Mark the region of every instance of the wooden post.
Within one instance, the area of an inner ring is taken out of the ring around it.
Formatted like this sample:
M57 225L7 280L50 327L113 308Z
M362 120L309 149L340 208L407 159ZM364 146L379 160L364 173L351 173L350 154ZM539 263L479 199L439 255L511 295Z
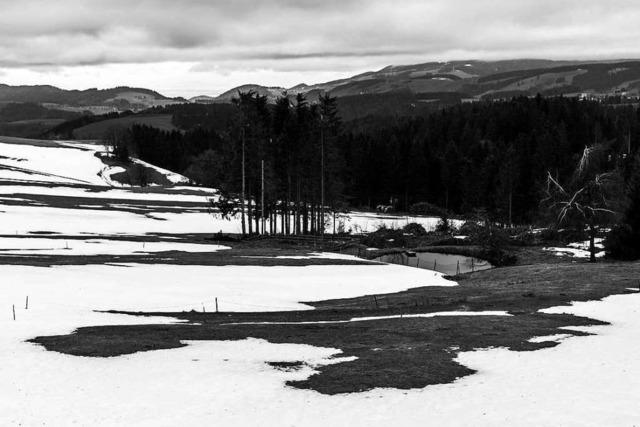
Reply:
M380 308L379 307L378 301L376 296L374 294L373 298L374 296L375 306L376 304L376 309Z
M14 322L16 320L15 309L15 305L12 305L13 314L13 318Z
M476 259L472 258L472 272L476 271L475 270L475 260Z
M434 259L434 265L433 270L436 271L437 271L437 260Z
M25 309L28 309L29 303L29 299L28 295L26 296Z
M457 262L456 275L459 275L460 273L460 261L458 260Z
M203 313L206 313L205 307L203 303L202 304L202 309Z
M218 313L218 299L216 296L215 301L216 313Z

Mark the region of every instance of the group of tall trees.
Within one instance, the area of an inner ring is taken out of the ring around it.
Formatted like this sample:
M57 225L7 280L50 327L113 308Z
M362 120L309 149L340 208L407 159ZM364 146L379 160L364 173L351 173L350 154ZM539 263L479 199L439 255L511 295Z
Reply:
M218 188L222 194L213 206L227 214L238 213L242 216L243 233L323 234L328 211L335 211L343 202L342 184L340 178L342 163L337 148L341 127L335 98L321 96L318 103L310 103L300 94L293 101L285 97L278 99L275 105L270 105L265 97L252 92L240 92L234 102L236 110L224 132L199 126L184 133L176 131L169 133L145 126L134 126L131 130L133 150L142 159L173 170L181 171L199 183Z
M229 212L240 210L237 202L243 199L246 213L246 232L322 233L326 214L347 205L353 208L373 208L378 205L393 203L396 210L407 211L413 207L432 204L446 209L453 214L467 214L482 209L494 221L506 224L532 223L546 219L540 202L547 198L549 178L565 187L576 178L576 168L587 147L599 147L598 173L629 170L640 144L640 116L634 106L615 106L569 98L520 97L507 101L464 104L413 117L386 115L345 122L340 121L339 105L334 97L322 96L318 102L308 102L302 95L281 98L271 105L265 97L250 92L239 93L225 126L207 124L206 108L198 109L197 125L182 132L166 132L138 125L131 130L132 150L145 160L184 174L201 184L221 189L223 196L219 204ZM622 186L629 186L630 174L624 171ZM180 116L182 122L189 123L186 109Z

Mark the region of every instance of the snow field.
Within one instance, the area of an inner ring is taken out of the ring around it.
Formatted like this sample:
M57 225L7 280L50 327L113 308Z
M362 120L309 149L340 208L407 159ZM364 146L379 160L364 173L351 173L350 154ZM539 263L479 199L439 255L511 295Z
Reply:
M14 238L0 237L0 254L27 254L50 255L71 255L76 256L109 255L146 254L155 252L170 251L201 252L213 252L231 248L226 246L206 244L197 244L173 242L145 242L118 240L96 239L79 240L75 239L55 239L34 237L24 238Z
M631 426L640 422L636 403L640 385L640 365L636 359L640 346L640 294L609 297L600 302L580 303L544 311L565 312L607 320L614 325L587 328L598 335L564 339L559 346L533 352L513 352L501 348L461 353L457 360L479 372L451 383L413 390L378 389L363 393L332 396L286 387L285 381L306 378L317 367L341 355L336 349L287 344L273 344L250 338L242 341L188 342L185 348L147 352L104 359L74 357L49 352L21 341L38 334L63 333L81 325L129 323L157 323L171 319L150 319L108 315L70 307L62 309L54 304L71 296L87 305L133 305L124 294L136 295L140 305L149 298L159 305L162 298L193 298L198 291L177 292L173 297L167 288L161 297L145 286L132 288L131 282L123 283L125 271L134 271L141 266L122 267L123 274L112 276L107 266L54 268L59 283L70 283L60 290L44 284L51 280L47 269L2 266L2 278L15 274L28 278L26 286L3 287L2 300L21 297L27 290L38 296L29 310L19 309L16 323L2 315L0 343L6 351L0 352L0 425L33 425L48 421L48 425L88 424L95 425L309 425L387 426L391 423L404 426L451 425L493 426L498 425ZM265 365L266 361L304 361L309 365L298 371L284 372ZM304 278L325 277L320 268L302 267ZM260 268L256 276L269 277L268 268ZM275 283L281 271L269 278ZM152 273L139 271L129 277ZM88 285L86 280L104 278ZM167 271L156 271L158 279ZM37 270L28 273L18 269Z

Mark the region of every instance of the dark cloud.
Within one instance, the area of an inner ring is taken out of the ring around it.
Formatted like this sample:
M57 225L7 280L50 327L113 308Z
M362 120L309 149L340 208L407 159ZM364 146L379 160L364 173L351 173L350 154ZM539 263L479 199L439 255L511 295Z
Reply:
M415 54L417 59L463 54L498 57L519 52L524 56L563 56L576 47L575 55L602 56L612 44L622 47L631 46L639 36L636 24L640 9L636 2L623 0L611 4L597 0L523 0L519 1L495 0L407 0L403 1L365 0L240 0L228 1L194 0L183 1L155 0L92 2L81 0L25 0L4 6L0 21L0 59L5 66L27 66L41 64L68 65L94 63L99 58L107 63L167 61L200 61L266 59L286 61L320 57L388 57L392 59L402 54ZM638 55L637 48L628 55Z
M202 70L213 67L226 73L243 70L266 69L290 73L315 69L322 71L356 70L391 64L442 59L533 57L562 58L640 57L640 25L640 4L635 0L602 1L598 0L263 0L120 0L98 1L76 0L23 0L4 3L0 16L0 67L19 69L119 64L151 64L171 61L188 64L191 70Z

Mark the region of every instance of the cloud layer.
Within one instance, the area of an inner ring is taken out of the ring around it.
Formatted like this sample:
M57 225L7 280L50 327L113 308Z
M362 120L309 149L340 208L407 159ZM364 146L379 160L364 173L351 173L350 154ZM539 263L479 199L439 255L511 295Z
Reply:
M110 67L116 70L143 71L158 63L177 63L181 73L163 83L189 87L189 82L201 82L207 73L215 77L211 85L220 87L236 73L254 73L256 78L279 75L272 83L290 79L293 84L306 77L346 74L393 64L464 58L485 59L526 57L563 58L591 58L640 57L640 4L634 0L516 0L260 0L109 0L24 0L5 4L0 15L0 66L6 75L17 78L21 72L28 80L30 71L59 82L67 73L70 85L80 72L95 73Z

